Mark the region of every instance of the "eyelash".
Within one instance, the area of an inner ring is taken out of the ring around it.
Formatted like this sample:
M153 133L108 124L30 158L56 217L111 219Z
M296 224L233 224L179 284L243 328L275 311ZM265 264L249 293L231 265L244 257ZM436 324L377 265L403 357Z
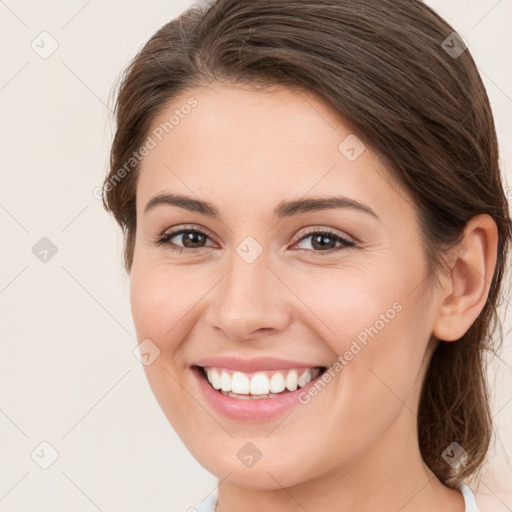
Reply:
M324 251L305 249L297 249L305 254L312 253L314 256L319 255L323 256L335 253L344 248L350 248L356 246L355 243L341 236L335 232L328 229L317 229L304 234L294 245L299 243L311 236L317 234L330 236L337 242L341 243L341 246ZM153 241L156 246L167 245L169 250L179 253L189 251L196 252L201 249L208 249L207 247L194 249L177 246L173 247L174 244L169 241L176 236L187 233L198 233L210 239L212 239L207 232L199 228L181 228L158 237Z

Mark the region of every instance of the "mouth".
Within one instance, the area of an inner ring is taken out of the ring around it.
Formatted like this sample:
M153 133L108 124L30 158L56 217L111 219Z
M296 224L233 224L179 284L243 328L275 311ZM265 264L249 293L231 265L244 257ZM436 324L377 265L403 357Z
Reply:
M320 377L326 371L328 367L294 368L289 368L278 370L263 370L255 372L247 372L217 367L206 367L195 365L193 367L212 389L225 396L240 400L256 400L277 398L294 392L306 386L314 380Z

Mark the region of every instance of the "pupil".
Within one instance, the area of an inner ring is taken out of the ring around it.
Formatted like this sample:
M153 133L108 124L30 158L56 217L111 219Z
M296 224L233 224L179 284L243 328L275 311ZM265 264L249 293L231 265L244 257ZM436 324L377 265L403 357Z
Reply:
M326 245L329 249L334 247L333 242L335 245L335 240L328 235L319 234L321 235L314 236L312 240L312 244L314 248L319 248L321 249L326 247ZM327 244L323 244L319 241L322 239L326 239L330 241ZM318 244L318 247L315 247L315 244Z
M205 237L200 233L192 232L190 232L186 234L184 242L185 246L189 247L190 248L196 248L201 246L201 239ZM192 246L188 245L185 241L193 243L192 244ZM195 244L200 244L197 246L193 244ZM199 237L199 241L197 240Z

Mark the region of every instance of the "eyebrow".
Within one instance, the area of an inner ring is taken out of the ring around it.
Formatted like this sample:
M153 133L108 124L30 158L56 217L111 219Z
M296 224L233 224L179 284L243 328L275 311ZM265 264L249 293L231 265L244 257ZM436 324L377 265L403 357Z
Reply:
M330 197L324 197L301 199L282 202L274 209L274 216L280 219L311 212L339 208L343 208L350 209L362 212L374 217L380 221L380 219L373 209L366 205L348 197L340 196L334 196ZM213 205L205 201L196 199L183 195L167 193L162 193L156 195L149 200L144 210L144 214L154 209L158 206L165 205L175 206L186 210L204 215L213 218L220 218L220 213Z

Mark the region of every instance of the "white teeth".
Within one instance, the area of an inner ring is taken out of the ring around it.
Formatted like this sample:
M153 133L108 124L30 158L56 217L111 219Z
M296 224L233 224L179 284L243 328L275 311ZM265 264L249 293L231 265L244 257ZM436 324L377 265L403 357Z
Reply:
M222 372L220 380L220 386L222 390L223 391L227 392L231 391L231 382L232 380L229 374L225 372Z
M317 368L310 368L303 370L294 369L271 372L270 371L247 374L240 371L230 372L224 369L218 368L205 368L207 379L215 390L220 390L231 397L232 392L237 395L250 395L262 397L272 397L276 394L287 391L294 391L298 388L303 387L319 375L321 369ZM249 396L240 396L240 398L249 398Z
M298 373L296 370L292 370L290 371L289 371L286 377L285 382L286 387L289 391L293 391L297 389L298 385Z
M298 386L300 387L304 387L307 383L311 381L311 371L308 369L305 371L299 376L298 381Z
M208 370L208 379L213 388L217 390L221 388L221 379L217 371L217 370L212 368Z
M254 395L264 395L269 393L270 384L269 380L265 374L260 373L253 376L250 382L250 393ZM244 393L238 390L233 389L234 392L239 393Z
M243 372L236 371L233 375L231 379L231 389L226 391L231 391L238 394L249 394L250 384L249 378ZM251 384L251 391L252 389L252 382ZM223 372L224 377L225 372Z
M283 374L279 372L275 372L272 376L270 380L270 391L273 393L278 393L284 391L285 387L285 383Z

